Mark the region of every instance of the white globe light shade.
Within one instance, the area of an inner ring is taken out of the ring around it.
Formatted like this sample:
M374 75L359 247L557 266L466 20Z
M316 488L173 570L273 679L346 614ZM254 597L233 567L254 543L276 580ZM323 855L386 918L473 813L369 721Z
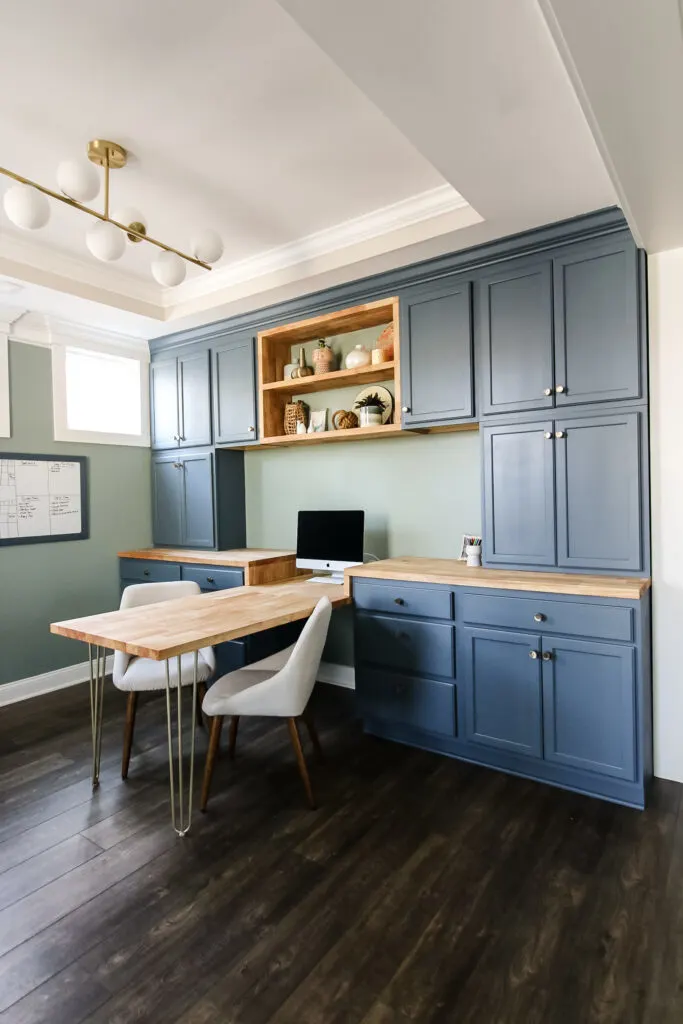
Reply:
M98 195L100 188L100 179L95 169L91 164L80 161L63 161L58 165L57 174L57 180L59 188L66 196L80 203L85 203L93 200Z
M117 260L123 255L125 248L125 236L121 230L106 222L99 221L88 229L86 236L86 244L92 255L105 262Z
M50 216L50 206L46 196L30 186L18 184L11 187L5 194L3 200L4 209L10 221L18 227L24 229L32 230L44 227L48 223Z
M147 223L146 219L138 209L133 207L126 207L114 211L112 218L118 222L127 226L135 222L142 223L147 229Z
M174 253L166 251L162 251L153 261L151 265L152 274L157 282L161 285L167 287L174 287L180 284L185 279L186 273L186 262Z
M224 250L223 244L219 235L214 230L206 230L195 237L192 242L191 251L193 256L203 262L211 264L219 260L223 254Z

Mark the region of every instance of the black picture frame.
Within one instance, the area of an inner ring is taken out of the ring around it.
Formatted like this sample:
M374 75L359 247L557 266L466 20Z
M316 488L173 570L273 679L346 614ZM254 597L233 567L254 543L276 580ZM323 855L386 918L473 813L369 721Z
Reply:
M19 461L23 460L32 461L61 462L78 464L80 468L81 512L81 530L74 533L63 534L5 538L0 538L0 547L41 543L52 543L66 541L83 540L89 538L89 497L87 483L87 457L83 456L56 454L45 454L5 452L0 451L0 461Z

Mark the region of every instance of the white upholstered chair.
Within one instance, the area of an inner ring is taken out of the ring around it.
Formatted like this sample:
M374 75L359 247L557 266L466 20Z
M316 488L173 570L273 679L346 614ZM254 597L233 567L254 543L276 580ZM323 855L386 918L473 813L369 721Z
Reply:
M329 626L332 608L329 598L323 597L317 604L294 645L270 657L223 676L212 685L203 701L203 712L213 719L212 723L201 797L201 811L206 810L215 760L218 750L224 716L231 716L229 743L229 757L234 756L239 719L242 715L286 718L299 770L310 806L315 807L313 795L296 719L302 718L308 729L316 754L321 757L321 749L315 729L306 708L315 683Z
M127 779L131 753L139 691L166 690L166 662L131 656L115 651L112 678L115 686L128 694L121 773L123 779ZM124 588L119 609L128 609L201 594L198 583L190 581L173 581L169 582L136 584ZM197 665L199 708L206 692L206 682L215 673L215 656L212 646L200 649ZM181 686L192 685L194 677L194 653L188 653L181 656ZM178 680L177 659L172 658L169 666L171 687L176 689Z

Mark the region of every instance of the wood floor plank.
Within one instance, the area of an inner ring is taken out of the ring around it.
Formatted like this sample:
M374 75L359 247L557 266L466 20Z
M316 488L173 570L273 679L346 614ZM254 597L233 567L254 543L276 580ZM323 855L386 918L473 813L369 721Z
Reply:
M28 859L0 875L0 911L42 888L51 882L62 877L100 854L102 849L80 834L67 839L51 848Z

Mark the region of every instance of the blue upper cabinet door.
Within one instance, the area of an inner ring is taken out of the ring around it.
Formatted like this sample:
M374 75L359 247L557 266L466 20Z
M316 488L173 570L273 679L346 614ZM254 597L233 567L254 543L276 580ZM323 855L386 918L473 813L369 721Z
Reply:
M465 641L469 646L466 691L466 739L476 743L538 758L542 757L541 639L537 635L485 629L464 629Z
M557 406L609 400L637 399L642 397L641 350L638 291L638 254L633 239L626 237L619 240L583 246L554 260L555 338L555 394Z
M440 424L471 418L474 413L473 389L472 322L471 281L455 278L439 286L419 286L407 290L400 298L400 319L402 391L405 404L402 419L403 425Z
M484 560L486 565L513 564L551 566L555 564L554 446L552 421L536 421L532 423L487 426L482 429L484 452Z
M553 407L554 384L553 375L553 309L551 261L537 262L514 260L504 269L479 281L479 308L481 375L480 393L482 414L496 414Z
M152 463L153 540L156 545L174 547L183 545L183 515L182 511L184 482L182 464L175 455L154 456Z
M151 447L155 449L174 448L178 446L179 426L177 360L173 358L151 362L150 368L150 403L151 425Z
M256 417L255 356L253 336L249 334L234 338L213 349L213 407L215 444L226 444L256 440L258 436Z
M180 434L180 447L192 447L211 444L211 406L209 353L207 351L178 358L178 390Z
M188 547L213 548L215 541L213 489L213 456L211 452L183 454L182 459L183 490L182 495L183 545Z
M559 638L544 640L543 659L544 746L546 760L585 770L632 781L636 780L636 712L635 649L629 646L580 641Z
M598 568L618 571L640 571L643 567L643 535L641 500L640 413L634 412L555 421L555 441L557 505L558 566L580 569Z

